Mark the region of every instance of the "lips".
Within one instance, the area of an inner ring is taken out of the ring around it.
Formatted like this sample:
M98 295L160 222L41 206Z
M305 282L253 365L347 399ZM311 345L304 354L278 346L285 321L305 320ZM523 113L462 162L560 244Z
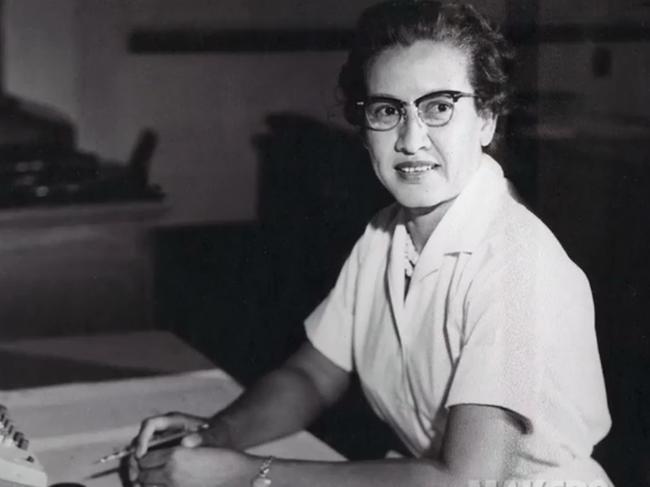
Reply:
M407 161L399 163L395 166L395 170L399 173L403 175L419 175L424 174L440 167L440 165L434 162L426 161Z

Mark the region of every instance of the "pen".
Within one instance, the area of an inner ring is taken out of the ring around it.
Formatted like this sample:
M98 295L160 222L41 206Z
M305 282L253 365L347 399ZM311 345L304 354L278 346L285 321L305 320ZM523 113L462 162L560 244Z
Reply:
M197 427L186 430L157 437L151 440L148 445L149 448L155 447L166 443L181 439L191 434L199 432L210 427L210 424L204 423ZM135 451L135 447L131 445L100 458L95 463L104 463L123 458L131 454Z

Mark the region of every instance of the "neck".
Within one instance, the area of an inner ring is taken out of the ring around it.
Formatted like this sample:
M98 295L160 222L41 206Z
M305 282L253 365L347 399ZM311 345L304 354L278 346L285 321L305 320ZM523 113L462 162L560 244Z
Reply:
M455 198L444 202L430 208L405 208L406 220L406 226L413 241L413 243L417 251L420 252L452 204Z

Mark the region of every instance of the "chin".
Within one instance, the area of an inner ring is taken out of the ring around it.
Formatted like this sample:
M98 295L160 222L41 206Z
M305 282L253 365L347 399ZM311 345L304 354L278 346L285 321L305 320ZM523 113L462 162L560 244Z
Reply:
M441 204L449 201L455 198L458 194L449 192L449 194L436 194L435 196L431 194L424 195L420 194L419 195L411 194L394 194L396 201L403 207L407 209L420 210L433 209Z

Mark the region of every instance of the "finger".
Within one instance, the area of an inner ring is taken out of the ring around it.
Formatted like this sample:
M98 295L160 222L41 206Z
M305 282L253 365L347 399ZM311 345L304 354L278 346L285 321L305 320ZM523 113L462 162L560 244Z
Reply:
M134 483L137 478L139 471L139 469L138 464L136 460L132 455L128 460L128 477L130 481L130 482Z
M149 452L145 454L145 455L138 459L138 466L140 470L147 470L159 468L166 464L173 450L171 447L166 449L161 449Z
M131 469L133 468L129 468L128 475L129 480L132 484L136 484L140 472L137 468Z
M181 445L188 448L194 448L203 445L203 438L199 433L195 433L184 437L182 441L181 440Z
M152 437L156 432L164 430L177 425L180 421L177 415L171 414L169 415L159 416L146 419L142 422L139 432L135 440L135 457L142 457L147 451L149 443Z

